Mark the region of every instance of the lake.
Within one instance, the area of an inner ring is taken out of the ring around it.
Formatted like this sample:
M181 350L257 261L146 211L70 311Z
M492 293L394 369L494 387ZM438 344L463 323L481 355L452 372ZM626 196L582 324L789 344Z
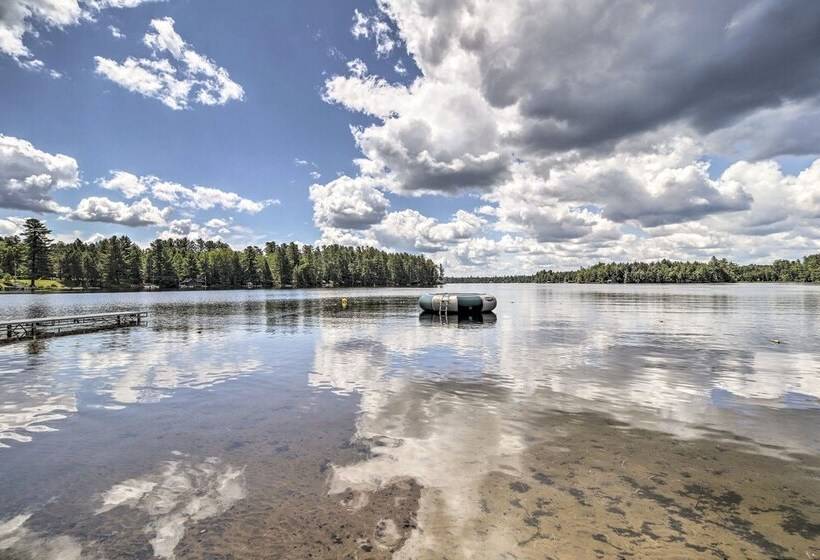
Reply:
M625 558L820 558L820 285L533 285L447 286L452 291L488 291L498 297L498 309L480 321L419 315L416 300L422 289L186 292L0 296L0 316L5 318L142 309L150 312L147 326L15 343L0 347L0 558L64 559L167 558Z

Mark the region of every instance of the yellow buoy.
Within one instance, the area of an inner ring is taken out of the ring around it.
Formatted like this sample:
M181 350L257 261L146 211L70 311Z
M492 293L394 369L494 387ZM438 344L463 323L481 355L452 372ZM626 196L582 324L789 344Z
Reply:
M342 297L341 300L341 305L342 309L346 309L348 306L348 298L344 297Z

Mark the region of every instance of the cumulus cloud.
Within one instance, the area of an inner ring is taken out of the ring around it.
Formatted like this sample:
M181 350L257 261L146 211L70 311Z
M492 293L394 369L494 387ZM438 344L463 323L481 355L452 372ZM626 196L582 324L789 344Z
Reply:
M184 218L170 221L167 225L167 229L160 232L159 237L165 239L176 239L180 238L197 239L202 239L206 241L223 241L246 242L252 237L253 231L246 227L233 223L233 219L213 218L202 224L188 218Z
M245 198L234 192L226 191L212 187L195 185L190 187L171 181L166 181L152 175L144 176L137 176L131 173L120 170L113 170L108 178L99 180L99 185L105 189L119 191L127 198L133 198L148 193L156 200L181 207L199 210L207 210L218 208L254 214L259 212L268 206L278 204L278 200L272 199L257 201Z
M383 221L373 228L372 233L381 245L396 249L430 252L441 251L449 245L461 240L471 239L480 233L485 223L484 219L472 213L462 210L458 210L449 222L441 222L433 218L425 216L415 210L408 209L388 214Z
M589 146L682 119L701 130L720 128L750 111L816 95L820 84L816 52L820 39L814 31L820 19L820 5L802 0L728 1L717 6L704 2L648 5L638 0L613 4L600 0L578 2L516 1L501 4L487 1L438 3L431 0L402 1L387 0L381 4L392 17L425 76L443 80L455 70L457 79L468 78L494 107L515 107L522 120L516 139L528 149L559 150Z
M79 168L75 159L63 154L52 154L38 149L26 140L0 134L0 207L4 208L42 212L60 212L65 209L52 199L52 194L55 189L75 188L80 185Z
M603 260L728 257L743 261L799 256L818 249L817 164L786 174L775 158L792 155L817 156L820 143L820 59L814 54L820 45L820 6L807 0L769 0L680 3L610 2L595 0L568 3L539 0L488 1L381 0L376 14L354 13L354 36L373 39L373 21L383 20L412 60L420 74L410 83L396 83L370 72L363 60L350 60L347 73L326 78L322 99L372 119L350 129L361 155L355 162L359 174L348 181L362 181L399 196L473 194L483 201L472 215L485 221L466 237L443 242L430 233L441 223L413 211L394 212L357 229L319 219L323 240L336 239L429 251L460 271L490 263L498 269L524 271L543 266L562 268Z
M96 12L108 8L132 8L144 3L159 0L4 0L0 13L0 52L14 59L21 67L33 70L45 70L45 62L36 58L25 41L27 37L36 37L42 29L54 28L59 29L80 24L93 19ZM59 77L59 73L51 71L52 77Z
M651 146L648 150L636 152L623 151L604 157L573 158L567 162L554 163L545 174L530 165L518 165L511 179L486 198L498 203L498 214L502 222L523 224L535 227L564 227L567 237L577 237L584 233L584 227L594 225L596 216L617 223L632 222L645 228L695 220L711 214L749 209L752 199L740 183L714 180L709 177L709 165L697 159L698 147L689 138L677 138L665 144Z
M5 236L18 235L22 233L25 220L25 218L17 217L7 217L5 218L0 218L0 235Z
M187 187L176 183L165 181L152 181L151 186L152 195L158 200L200 210L208 210L219 207L223 209L254 214L273 204L278 204L279 200L271 200L256 201L245 198L233 192L229 192L210 187L200 186Z
M244 99L244 88L230 78L228 71L194 50L174 29L175 21L169 17L151 20L151 30L143 37L143 43L152 50L153 58L141 58L127 57L122 63L100 56L95 56L96 72L127 90L158 100L173 110L188 109L192 104L212 105L223 105L233 100L240 101Z
M320 228L364 229L380 221L385 216L390 204L385 195L376 188L376 183L370 179L361 177L353 179L347 176L342 176L326 184L315 184L310 187L309 196L313 203L314 223Z
M432 253L439 253L453 250L460 244L472 240L483 232L486 220L476 214L459 209L449 221L444 222L424 215L414 209L406 209L400 211L385 213L382 219L365 227L358 223L356 229L341 223L331 224L324 222L316 223L322 231L321 245L333 243L357 246L370 246L399 251L418 251Z
M65 214L67 218L84 221L114 223L132 227L163 225L171 212L170 208L159 209L146 197L130 204L112 200L106 197L88 197L81 200L75 209Z
M133 198L144 193L148 188L143 179L133 174L123 171L111 171L111 176L106 179L101 179L97 182L102 188L121 192L127 198Z
M501 131L490 107L477 91L462 84L428 84L420 81L410 86L389 83L384 79L369 75L359 65L353 65L350 76L334 76L325 83L324 100L379 118L382 124L353 129L354 139L365 157L357 162L363 174L379 178L392 191L404 194L440 193L451 194L467 190L487 190L507 174L510 155L500 150L499 142Z

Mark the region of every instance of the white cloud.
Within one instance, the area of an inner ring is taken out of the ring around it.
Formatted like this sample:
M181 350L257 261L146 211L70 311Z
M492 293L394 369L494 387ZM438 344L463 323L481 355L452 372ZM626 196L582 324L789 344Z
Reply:
M100 56L95 56L96 72L124 88L141 95L159 100L173 110L185 109L196 103L204 105L223 105L233 100L240 101L244 99L244 91L241 85L231 80L228 71L194 50L174 29L174 19L167 17L151 20L151 30L143 38L143 43L153 51L153 58L140 58L128 57L122 63ZM162 58L167 53L171 58Z
M113 25L109 25L108 28L111 34L114 38L121 39L125 38L126 36L119 28Z
M149 199L144 198L130 204L112 200L105 197L88 197L81 200L75 209L66 214L66 218L84 221L114 223L132 227L164 225L166 219L171 212L170 208L157 208Z
M508 170L510 155L502 151L500 139L503 132L492 109L478 92L462 83L443 84L419 81L409 86L389 83L383 79L363 73L360 67L354 65L351 75L331 77L325 84L324 100L379 118L383 124L353 129L354 137L365 158L358 162L362 173L377 177L391 190L406 194L439 193L449 194L466 190L487 190L504 177Z
M228 210L232 210L254 214L259 212L269 205L279 204L278 200L255 201L242 197L236 193L224 191L210 187L200 186L186 187L177 183L156 180L151 183L152 196L158 200L200 210L208 210L218 207Z
M403 250L410 250L432 252L443 250L449 245L461 240L467 240L478 236L486 222L483 218L463 210L458 210L453 216L451 221L442 223L433 218L427 217L413 209L406 209L401 211L389 213L382 222L372 228L372 233L382 246Z
M376 52L379 57L385 57L389 55L397 45L397 41L394 37L393 31L388 21L380 14L367 15L361 12L357 9L354 9L353 24L351 32L355 38L373 38L376 43Z
M313 180L317 180L321 178L321 174L318 167L314 162L307 160L298 158L294 158L294 164L299 167L303 167L311 170L307 172Z
M316 222L322 231L321 245L333 243L357 246L370 246L399 251L418 251L438 254L442 256L449 251L453 251L460 245L471 241L482 233L486 224L486 220L475 214L459 209L448 222L443 222L431 217L425 216L413 209L406 209L400 211L385 213L380 221L366 224L355 221L346 222L341 220L332 223L327 220Z
M165 239L176 239L180 238L199 239L206 241L220 241L231 242L236 245L246 245L251 242L254 232L245 226L234 224L232 219L213 218L202 224L196 222L188 218L169 221L167 228L159 233L159 237Z
M28 37L36 37L41 29L55 28L60 29L93 20L96 12L108 8L132 8L146 2L162 0L4 0L0 12L0 52L14 59L21 67L33 70L42 70L46 68L44 62L36 58L24 40ZM51 77L59 77L59 73L50 70Z
M346 64L351 75L358 78L362 78L366 76L368 72L368 68L365 62L358 58L348 61Z
M689 138L677 138L665 144L652 146L648 150L636 152L623 151L602 157L573 157L563 162L554 162L545 174L531 164L521 163L514 166L511 178L484 198L498 204L497 213L503 230L515 229L517 225L526 227L541 240L581 237L603 222L632 223L637 226L650 227L696 220L712 214L747 210L753 200L740 183L710 179L708 164L698 160L699 149Z
M4 208L42 212L60 212L65 209L50 197L55 189L74 188L79 186L80 181L78 164L74 158L61 154L52 154L39 150L26 140L0 134L0 207Z
M7 236L18 235L22 233L25 220L25 218L17 217L7 217L5 218L0 218L0 235Z
M373 39L378 20L412 60L420 74L411 84L395 83L373 74L361 60L350 60L346 74L327 77L322 99L374 119L368 124L350 127L362 156L355 160L358 180L399 196L471 194L483 201L471 215L486 221L464 237L444 241L432 234L443 224L414 211L393 212L353 228L321 218L322 241L338 240L428 251L457 270L529 272L541 267L569 268L601 260L726 257L745 262L797 257L820 249L820 161L788 175L771 156L817 156L820 125L820 84L816 55L820 36L811 32L820 22L820 4L805 2L728 3L706 13L686 3L653 5L627 0L615 8L597 0L564 3L539 0L440 2L433 0L380 0L376 15L354 11L353 35ZM771 20L795 20L796 29L771 31Z
M254 214L271 205L279 204L278 200L272 199L257 201L245 198L236 193L206 186L196 186L188 187L175 182L165 181L155 176L137 176L131 173L119 170L111 171L110 178L98 180L101 187L106 189L119 191L127 198L133 198L148 193L155 199L167 203L173 204L180 207L198 210L209 210L215 208L219 208Z
M314 216L314 223L321 228L364 229L371 225L379 222L385 215L390 203L383 193L378 190L374 182L365 178L353 179L347 176L342 176L324 185L315 184L310 187L309 199L313 202Z
M124 171L111 171L111 176L107 179L102 179L98 180L98 184L105 189L119 191L128 199L134 198L142 194L149 189L142 178Z

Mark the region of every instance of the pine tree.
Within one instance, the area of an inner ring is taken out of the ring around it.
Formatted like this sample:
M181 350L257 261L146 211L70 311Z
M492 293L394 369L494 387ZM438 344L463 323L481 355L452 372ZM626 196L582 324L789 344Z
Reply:
M52 241L49 237L51 232L42 221L30 217L24 224L24 229L23 238L27 253L27 262L29 270L30 282L30 286L34 288L36 279L50 276L49 250Z
M273 279L271 270L267 260L263 255L259 257L260 265L262 286L265 288L269 288L273 287Z
M132 288L141 287L143 283L142 268L142 250L135 244L131 244L125 255L126 273L127 282Z

